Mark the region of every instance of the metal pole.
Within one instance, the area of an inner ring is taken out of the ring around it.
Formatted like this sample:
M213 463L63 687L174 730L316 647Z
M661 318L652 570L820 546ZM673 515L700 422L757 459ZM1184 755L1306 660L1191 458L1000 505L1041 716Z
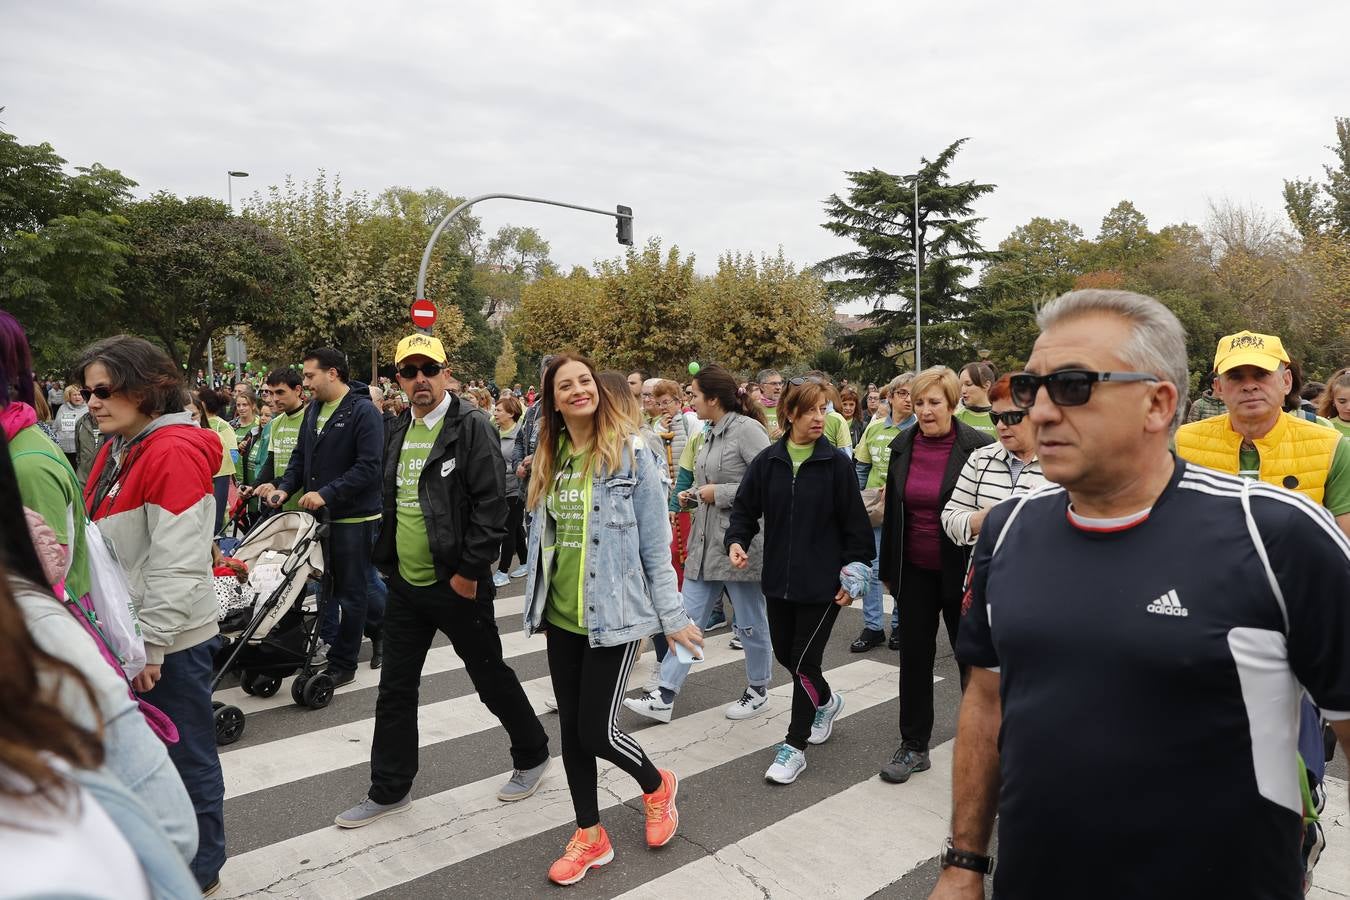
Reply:
M227 173L227 193L229 206L232 214L233 214L232 187L233 176Z
M919 173L914 175L914 226L913 231L914 239L915 275L915 371L922 371L921 356L921 320L920 271L919 204L918 199Z
M616 218L632 218L631 214L624 215L617 212L535 197L505 193L491 193L477 196L466 200L453 209L435 228L424 251L417 278L415 299L424 299L426 277L434 247L443 231L454 218L478 202L489 199L508 199L556 206L583 211ZM430 329L418 327L421 332L430 333Z

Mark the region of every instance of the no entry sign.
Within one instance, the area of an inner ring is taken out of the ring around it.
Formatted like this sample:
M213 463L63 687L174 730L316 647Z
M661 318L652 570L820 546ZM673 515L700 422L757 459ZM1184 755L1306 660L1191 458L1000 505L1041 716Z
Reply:
M410 316L414 326L428 328L434 325L437 316L436 309L433 303L426 299L417 299L410 307Z

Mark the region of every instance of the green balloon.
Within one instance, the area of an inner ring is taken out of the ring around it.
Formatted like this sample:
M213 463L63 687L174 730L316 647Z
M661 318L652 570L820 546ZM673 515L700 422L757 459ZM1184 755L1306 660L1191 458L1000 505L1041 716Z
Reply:
M688 371L691 376L698 374L701 368L698 362L690 362L688 365Z

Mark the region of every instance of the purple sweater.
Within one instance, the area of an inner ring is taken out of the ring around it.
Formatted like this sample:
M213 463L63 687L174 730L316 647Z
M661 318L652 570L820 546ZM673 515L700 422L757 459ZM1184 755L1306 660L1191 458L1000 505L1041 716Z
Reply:
M940 500L942 480L955 442L956 431L954 426L944 437L930 439L921 432L916 435L904 492L905 515L904 530L904 556L907 562L920 569L937 570L941 568L941 549Z

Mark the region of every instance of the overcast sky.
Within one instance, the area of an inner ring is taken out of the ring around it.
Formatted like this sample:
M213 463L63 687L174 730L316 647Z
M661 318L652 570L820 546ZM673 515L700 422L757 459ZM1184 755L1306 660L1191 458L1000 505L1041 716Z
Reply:
M540 195L598 207L633 206L639 243L654 234L697 256L699 270L710 271L723 250L775 251L805 266L847 248L820 228L822 199L846 188L844 170L873 167L904 174L960 136L970 138L952 173L999 186L979 207L988 247L1033 216L1066 217L1094 236L1103 213L1124 197L1133 200L1156 227L1180 220L1203 222L1209 200L1226 198L1280 215L1282 178L1322 174L1337 115L1350 115L1350 68L1345 55L1350 3L1190 2L1095 4L1074 3L628 2L357 3L345 2L8 2L4 4L0 89L4 127L28 144L47 140L74 165L97 161L126 172L141 188L225 197L227 168L250 171L235 196L326 168L351 187L438 186L462 196L497 191ZM616 255L612 220L496 200L477 208L488 229L509 223L539 227L563 267Z

